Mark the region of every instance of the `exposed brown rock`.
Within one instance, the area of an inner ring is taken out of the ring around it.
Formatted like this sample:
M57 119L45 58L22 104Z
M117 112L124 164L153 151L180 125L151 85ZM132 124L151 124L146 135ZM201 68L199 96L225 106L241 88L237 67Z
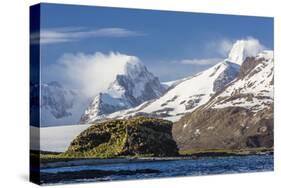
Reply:
M231 107L220 109L211 109L201 110L199 109L191 113L187 114L178 122L174 124L173 131L173 136L177 143L180 150L197 149L236 149L258 147L273 147L273 105L271 105L269 109L265 109L255 113L240 107Z

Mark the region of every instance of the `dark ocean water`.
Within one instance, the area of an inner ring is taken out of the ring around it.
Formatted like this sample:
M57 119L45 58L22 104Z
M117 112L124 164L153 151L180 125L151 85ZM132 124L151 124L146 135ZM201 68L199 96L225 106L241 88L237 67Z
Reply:
M148 162L136 163L123 163L102 165L88 166L61 167L57 168L42 169L41 172L55 173L66 172L77 172L85 170L97 170L118 171L127 170L131 171L145 169L149 169L161 171L158 173L143 173L131 175L109 175L101 178L87 179L82 178L80 179L72 180L70 179L61 181L60 183L66 183L89 182L101 181L124 180L167 177L186 176L209 175L213 174L236 173L256 172L269 171L273 171L273 155L253 155L249 156L235 156L227 157L205 158L190 160L161 161Z

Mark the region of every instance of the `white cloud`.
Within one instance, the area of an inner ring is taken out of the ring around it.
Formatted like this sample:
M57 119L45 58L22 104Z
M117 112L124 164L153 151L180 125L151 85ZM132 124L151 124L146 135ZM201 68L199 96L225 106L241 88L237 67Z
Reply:
M256 56L257 54L257 53L261 52L261 51L266 49L266 47L265 46L261 44L259 40L252 37L246 37L248 38L244 39L245 43L245 56Z
M180 61L181 64L194 65L213 65L221 61L223 59L219 58L207 58L205 59L184 59Z
M206 50L210 56L219 56L224 58L228 57L229 54L234 44L239 41L244 41L245 43L245 49L244 49L246 57L247 56L254 56L259 52L267 48L259 42L261 41L253 37L249 36L247 37L236 40L233 40L225 38L219 40L213 41L210 42L206 44Z
M55 67L48 69L49 71L54 70L55 74L59 74L63 75L64 79L67 83L63 83L80 90L87 96L91 97L106 89L112 81L116 78L117 74L121 74L124 73L124 67L127 62L137 62L140 60L136 57L118 53L114 53L104 54L98 52L94 54L86 54L82 53L74 54L66 54L61 57Z
M34 44L38 44L40 41L40 44L47 44L58 43L75 41L79 40L83 38L104 37L126 37L139 36L143 36L144 34L140 32L128 30L123 28L102 28L94 30L87 30L83 28L75 28L67 27L65 28L60 28L42 29L39 33L35 33L31 34L31 43Z
M237 40L222 39L217 41L213 41L206 44L207 49L211 57L216 57L216 56L220 58L206 58L184 59L180 61L175 61L178 63L192 65L212 65L217 63L228 57L237 61L237 58L242 57L240 58L251 56L255 56L261 51L266 49L266 47L265 46L261 44L259 40L253 37L250 36L248 37ZM243 48L238 47L239 49L235 48L238 44L238 46L243 45ZM234 46L233 54L231 51ZM234 57L229 57L231 56L236 56Z
M223 41L222 39L218 45L218 53L223 56L227 56L231 49L234 43L233 42L233 41L227 39L223 39Z

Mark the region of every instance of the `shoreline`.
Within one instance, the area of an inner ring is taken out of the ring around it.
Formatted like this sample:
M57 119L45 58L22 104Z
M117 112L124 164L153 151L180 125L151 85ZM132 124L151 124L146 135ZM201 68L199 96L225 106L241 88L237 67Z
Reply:
M262 151L247 151L234 153L222 152L203 152L190 154L186 155L170 157L125 157L127 156L122 157L110 158L60 158L46 159L40 158L40 168L43 169L52 168L67 167L85 165L100 165L130 163L135 163L154 162L182 160L193 160L205 158L215 158L224 157L239 156L262 155L272 155L274 154L273 150L269 149L270 150Z
M40 184L48 185L66 183L78 183L87 181L88 182L111 181L130 179L156 178L187 176L196 176L200 174L200 172L206 172L206 175L212 175L224 173L230 174L235 173L245 173L254 172L273 171L273 153L263 154L257 154L245 155L241 157L206 157L196 160L179 160L181 157L160 158L132 159L122 159L121 163L114 163L118 161L120 162L120 159L104 159L103 160L108 162L108 160L113 164L105 167L100 163L101 159L87 159L100 164L100 166L82 164L82 166L78 166L73 169L70 167L60 169L60 167L56 168L46 168L40 170ZM129 163L132 162L140 162L140 164L133 164L133 168ZM225 169L225 162L229 162L230 166ZM164 162L163 163L151 164L145 162L155 162ZM249 160L253 160L254 165L249 164ZM177 160L170 162L174 165L170 165L169 160ZM195 163L197 167L193 167ZM71 162L77 162L76 160Z

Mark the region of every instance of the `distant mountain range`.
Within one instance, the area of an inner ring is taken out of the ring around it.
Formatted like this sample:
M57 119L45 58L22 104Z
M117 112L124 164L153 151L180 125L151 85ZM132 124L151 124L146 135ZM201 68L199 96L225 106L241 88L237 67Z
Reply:
M108 114L104 114L101 120L117 118L126 118L138 115L148 116L162 118L176 122L185 114L191 112L210 101L217 93L221 93L221 96L231 92L225 89L235 88L233 90L243 84L243 87L249 90L254 87L254 84L258 84L259 88L269 88L265 91L268 95L271 95L271 102L273 102L272 89L268 87L268 79L258 74L254 77L250 78L244 78L246 83L240 83L243 76L247 73L245 70L251 71L255 68L254 63L248 63L248 61L252 61L256 59L259 61L263 60L270 63L269 67L260 65L256 69L265 69L259 74L261 74L265 71L269 74L273 74L273 51L263 51L259 52L254 56L248 56L247 41L239 40L234 45L226 59L216 64L210 68L195 75L194 76L171 82L170 86L167 89L160 97L153 98L135 107ZM266 89L260 89L259 91L252 89L253 95L257 93L262 96L259 92ZM98 120L96 117L91 118L86 122L93 122ZM254 105L262 104L255 101L251 102ZM227 103L230 105L237 105L237 103ZM232 87L228 87L228 85L232 85ZM222 106L223 101L221 101Z
M87 107L88 99L85 98L77 91L64 88L60 83L54 81L44 84L40 84L40 91L41 95L40 100L40 114L41 125L46 126L52 125L53 126L57 125L78 124L79 122L79 118L81 117L83 110Z
M237 107L249 110L255 114L265 109L269 109L273 103L273 51L259 51L255 53L250 52L247 48L247 41L239 40L233 46L227 58L219 62L210 68L193 76L174 81L167 83L160 83L159 79L155 76L141 63L137 61L129 61L125 63L123 72L118 74L105 91L100 91L98 95L92 97L92 99L84 98L79 92L66 89L56 82L41 85L41 114L42 112L41 121L45 125L84 124L118 118L122 119L138 115L156 117L166 119L175 122L196 111L207 109L221 109L229 107Z

